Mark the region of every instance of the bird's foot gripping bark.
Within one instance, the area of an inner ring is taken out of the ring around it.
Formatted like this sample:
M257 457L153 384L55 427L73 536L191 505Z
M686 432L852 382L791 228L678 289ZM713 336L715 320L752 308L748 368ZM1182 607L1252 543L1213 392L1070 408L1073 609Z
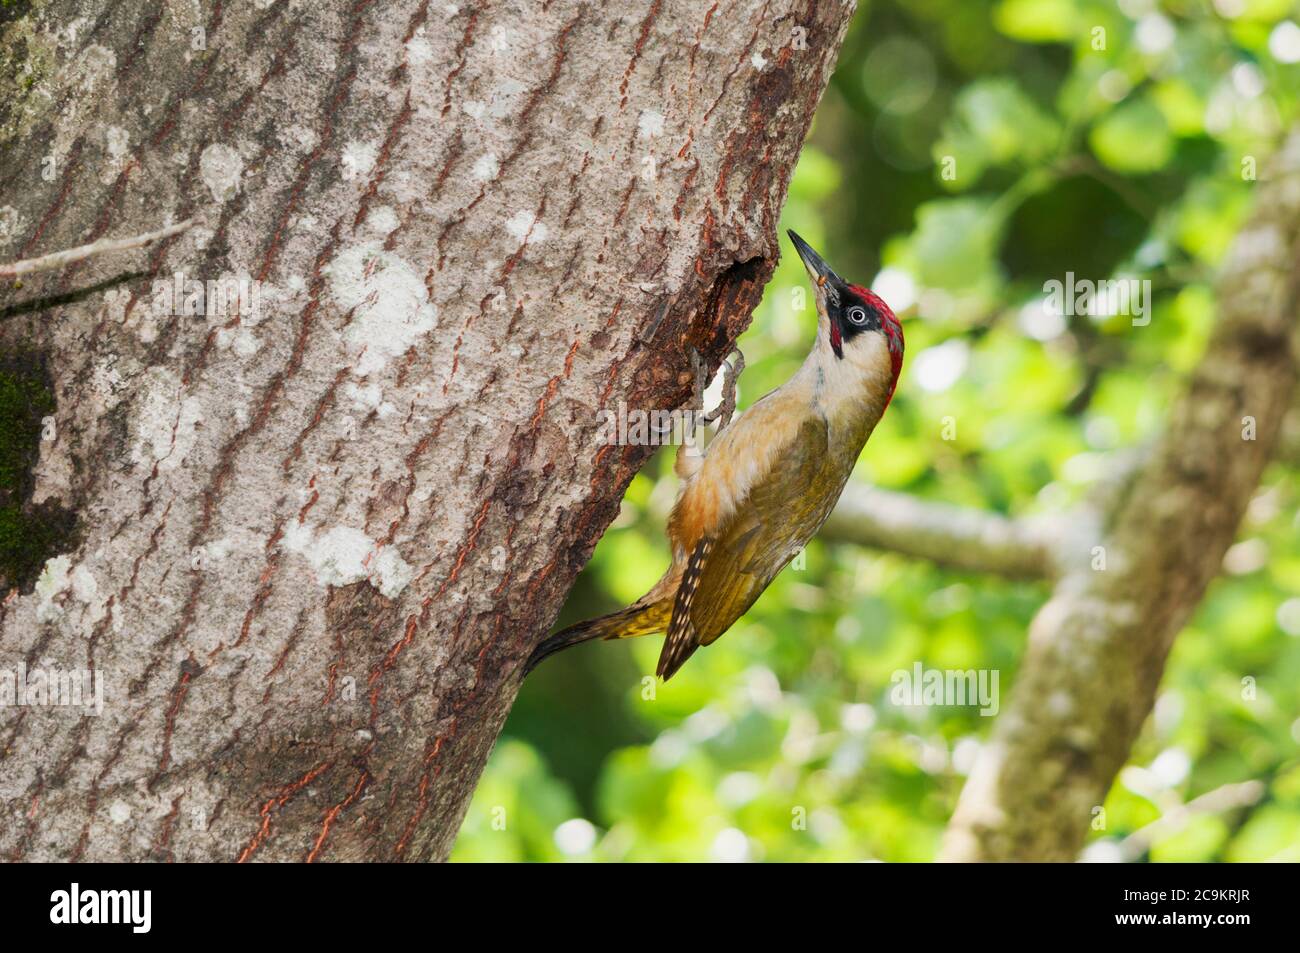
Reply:
M738 347L732 350L723 362L724 376L722 402L713 410L703 414L703 419L706 424L716 423L719 433L728 426L736 408L736 385L745 365L743 354ZM703 395L701 394L701 411L703 408ZM731 359L734 354L735 359L734 364Z

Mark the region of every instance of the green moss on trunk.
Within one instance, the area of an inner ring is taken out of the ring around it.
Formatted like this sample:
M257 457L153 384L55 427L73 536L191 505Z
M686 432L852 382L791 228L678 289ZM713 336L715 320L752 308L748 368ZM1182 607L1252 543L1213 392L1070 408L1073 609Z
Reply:
M46 371L40 358L20 352L0 358L0 583L5 589L14 586L29 590L47 559L70 548L75 521L71 513L50 502L37 506L30 504L35 482L33 470L39 458L43 418L53 413L55 406Z

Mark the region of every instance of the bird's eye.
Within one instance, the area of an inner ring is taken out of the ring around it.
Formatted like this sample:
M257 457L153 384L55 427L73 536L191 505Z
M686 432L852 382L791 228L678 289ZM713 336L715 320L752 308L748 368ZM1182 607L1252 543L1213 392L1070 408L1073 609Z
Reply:
M860 306L853 306L848 309L847 314L850 321L855 325L862 325L866 323L867 319L867 314L864 308Z

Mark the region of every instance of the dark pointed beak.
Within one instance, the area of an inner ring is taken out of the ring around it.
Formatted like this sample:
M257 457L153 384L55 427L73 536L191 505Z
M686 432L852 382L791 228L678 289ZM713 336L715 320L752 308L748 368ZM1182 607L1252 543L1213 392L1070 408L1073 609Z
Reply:
M813 282L819 288L825 287L828 293L837 291L844 284L817 252L793 230L787 231Z

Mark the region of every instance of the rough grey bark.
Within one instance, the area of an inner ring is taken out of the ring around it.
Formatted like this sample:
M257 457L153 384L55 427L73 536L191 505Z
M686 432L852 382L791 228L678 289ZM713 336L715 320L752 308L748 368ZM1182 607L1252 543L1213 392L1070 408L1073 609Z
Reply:
M1260 185L1255 216L1236 239L1217 289L1220 318L1202 361L1171 414L1163 439L1129 474L1098 535L1059 559L1070 566L1031 625L1026 655L1005 708L964 789L946 836L941 857L948 860L1075 860L1118 769L1123 765L1151 708L1171 645L1217 573L1267 462L1279 448L1284 419L1292 404L1300 353L1300 131L1289 139Z
M194 228L145 249L79 262L4 291L0 346L45 360L57 402L52 438L42 445L33 501L57 501L77 515L77 534L29 593L11 593L0 610L0 668L95 669L107 687L102 717L34 705L0 710L0 853L11 859L303 860L444 858L518 686L523 661L548 628L647 449L602 445L598 407L674 408L690 397L692 347L714 367L747 321L777 254L775 226L789 176L854 5L783 0L485 3L371 2L133 3L57 0L4 16L5 107L0 119L0 259L10 261L197 218ZM261 283L257 313L194 317L157 313L152 280L178 272L198 281L240 275Z

